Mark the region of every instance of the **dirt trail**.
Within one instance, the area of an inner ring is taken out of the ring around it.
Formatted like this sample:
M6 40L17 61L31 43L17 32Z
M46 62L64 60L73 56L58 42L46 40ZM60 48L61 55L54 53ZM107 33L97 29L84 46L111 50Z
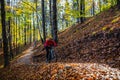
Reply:
M33 63L32 60L32 54L38 50L33 50L33 47L30 47L30 48L23 52L23 53L27 53L18 58L17 63L18 64L22 64L20 63L24 64L28 64L29 65Z

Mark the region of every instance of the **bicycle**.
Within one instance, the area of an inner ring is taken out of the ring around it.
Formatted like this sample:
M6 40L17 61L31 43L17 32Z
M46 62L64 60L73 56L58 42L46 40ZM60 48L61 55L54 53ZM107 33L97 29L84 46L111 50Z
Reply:
M49 64L52 60L53 61L57 62L57 56L54 50L54 47L52 47L49 49L48 60Z

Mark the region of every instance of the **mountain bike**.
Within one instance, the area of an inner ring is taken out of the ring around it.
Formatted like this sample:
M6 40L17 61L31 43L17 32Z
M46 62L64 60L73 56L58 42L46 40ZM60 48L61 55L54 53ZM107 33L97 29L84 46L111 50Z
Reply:
M56 53L54 49L54 47L52 47L49 49L48 60L49 64L51 61L56 62L57 62L57 57Z

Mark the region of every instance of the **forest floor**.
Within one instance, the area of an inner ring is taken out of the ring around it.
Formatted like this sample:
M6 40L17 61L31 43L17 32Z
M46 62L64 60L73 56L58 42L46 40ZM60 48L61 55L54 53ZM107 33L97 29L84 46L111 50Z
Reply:
M54 61L50 63L45 63L46 58L45 55L46 53L44 49L43 51L43 45L41 45L37 46L34 50L31 46L28 50L24 51L25 54L23 55L15 61L12 62L11 66L10 66L6 68L0 69L0 80L120 80L120 10L119 10L115 7L101 13L98 15L87 20L82 24L76 24L76 25L69 28L59 34L59 41L58 46L54 49L57 54L57 61L58 62Z

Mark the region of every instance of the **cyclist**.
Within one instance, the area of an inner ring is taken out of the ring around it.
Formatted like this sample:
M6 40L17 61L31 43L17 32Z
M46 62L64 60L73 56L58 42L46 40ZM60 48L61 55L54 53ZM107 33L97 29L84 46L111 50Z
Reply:
M46 60L47 58L46 62L50 62L53 57L54 54L51 52L52 48L57 46L57 43L51 38L46 39L46 42L44 44L44 46L46 50L47 54L46 55Z

